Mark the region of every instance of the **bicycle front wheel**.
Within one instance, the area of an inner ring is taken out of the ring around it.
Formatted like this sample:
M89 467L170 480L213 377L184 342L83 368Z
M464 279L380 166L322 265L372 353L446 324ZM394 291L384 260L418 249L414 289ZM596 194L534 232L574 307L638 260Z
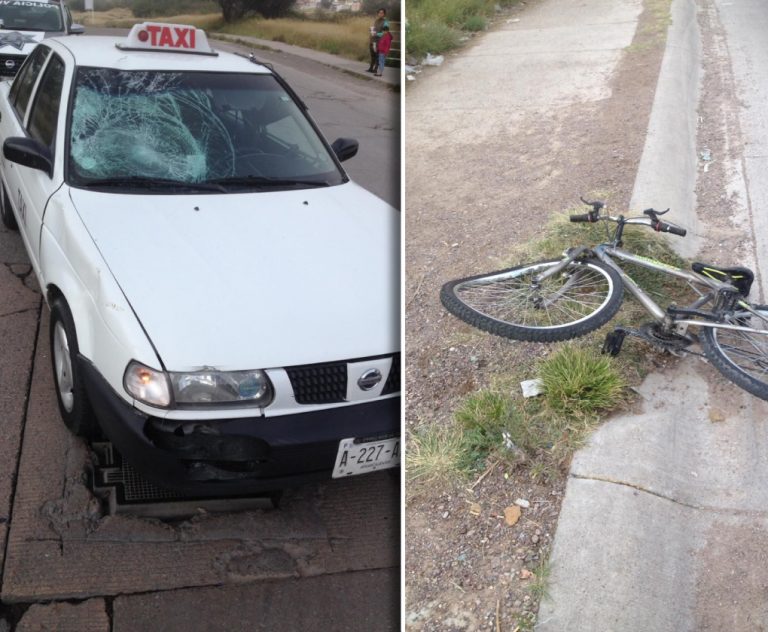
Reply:
M714 367L727 378L748 392L764 400L768 400L768 305L751 306L760 316L756 316L746 311L731 313L724 322L748 327L765 333L754 333L738 330L730 330L704 327L699 339L707 357Z
M596 260L573 261L563 270L537 283L536 277L560 263L559 259L523 265L505 270L448 282L441 288L441 302L448 311L465 322L492 334L518 340L537 342L550 342L570 339L583 335L600 327L613 317L620 307L623 295L623 286L620 276L615 270Z

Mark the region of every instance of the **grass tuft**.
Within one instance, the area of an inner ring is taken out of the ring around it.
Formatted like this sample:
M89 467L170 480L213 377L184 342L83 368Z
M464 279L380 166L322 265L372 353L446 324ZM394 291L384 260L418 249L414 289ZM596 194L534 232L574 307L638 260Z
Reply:
M614 409L625 400L624 390L626 385L623 378L613 365L611 358L600 354L596 350L581 348L573 344L565 344L539 365L539 376L543 383L543 395L547 405L551 410L568 418L581 419L592 419L602 412Z
M485 30L487 26L487 21L483 16L475 15L470 17L463 23L463 28L465 31L476 32Z
M536 568L532 569L533 576L529 587L532 597L538 601L550 597L549 591L549 587L551 572L551 565L548 559L542 561Z
M465 473L461 468L460 464L463 447L463 440L461 430L454 426L435 423L420 427L408 435L406 458L406 477L409 483L409 487L424 485L443 485L457 479L462 478Z

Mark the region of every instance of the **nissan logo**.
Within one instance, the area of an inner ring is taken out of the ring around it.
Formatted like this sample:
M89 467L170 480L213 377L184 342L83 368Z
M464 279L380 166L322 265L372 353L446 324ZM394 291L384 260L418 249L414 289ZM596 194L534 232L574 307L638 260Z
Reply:
M15 67L15 61L8 59L10 60L6 60L5 63L6 68L11 69Z
M360 377L357 382L360 389L364 391L368 391L372 389L381 382L382 378L381 372L377 369L373 368L365 371Z

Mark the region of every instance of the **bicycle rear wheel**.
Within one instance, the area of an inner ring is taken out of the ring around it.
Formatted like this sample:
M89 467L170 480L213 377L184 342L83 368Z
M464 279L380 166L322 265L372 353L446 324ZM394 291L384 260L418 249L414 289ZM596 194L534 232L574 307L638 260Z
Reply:
M549 342L571 339L583 335L600 327L613 317L620 307L623 295L623 285L618 272L596 260L573 261L563 270L537 284L534 280L536 276L560 263L560 259L522 265L505 270L448 282L441 288L441 302L448 311L465 322L495 335L524 341Z
M704 328L700 336L700 341L708 359L720 373L743 389L764 400L768 400L768 321L768 305L751 306L762 318L745 311L732 313L726 318L726 322L737 324L766 332L766 334L753 333L736 330L717 329L708 327Z

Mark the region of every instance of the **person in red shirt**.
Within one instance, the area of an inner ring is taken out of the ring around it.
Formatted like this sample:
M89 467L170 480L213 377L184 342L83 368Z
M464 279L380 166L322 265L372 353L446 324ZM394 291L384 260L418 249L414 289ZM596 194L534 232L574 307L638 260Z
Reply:
M390 50L393 38L388 25L384 24L382 28L382 34L377 43L378 63L377 71L374 76L381 76L385 65L386 58Z

